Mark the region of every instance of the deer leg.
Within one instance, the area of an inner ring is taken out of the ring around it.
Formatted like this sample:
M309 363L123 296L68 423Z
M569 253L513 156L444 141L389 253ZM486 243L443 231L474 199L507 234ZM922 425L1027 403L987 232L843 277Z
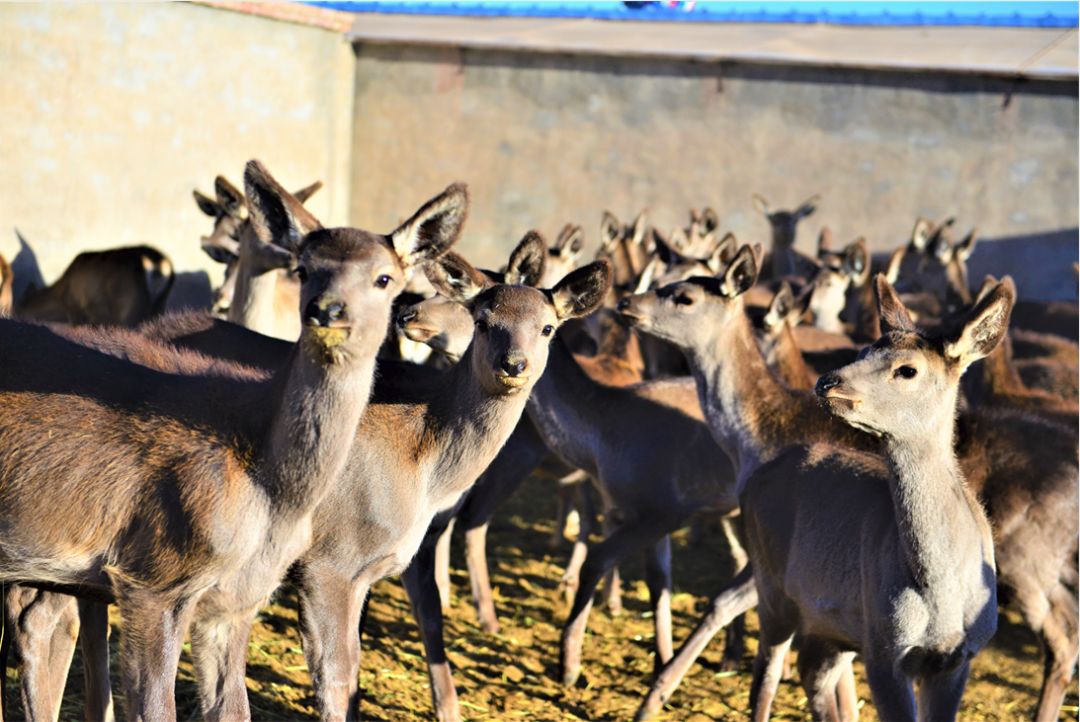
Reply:
M495 610L486 556L486 536L489 524L485 522L481 525L470 528L465 532L466 548L466 559L470 580L470 584L480 626L485 633L498 634L499 625Z
M794 629L785 629L774 631L767 631L766 623L763 618L761 625L761 632L758 651L754 665L750 694L751 706L751 719L755 722L767 722L773 701L781 679L782 668L794 636Z
M427 660L434 708L439 722L461 722L460 709L449 660L446 655L443 630L443 614L431 572L434 565L434 551L430 544L422 544L416 556L402 575L402 581L410 600L414 614L419 626Z
M19 651L19 676L24 710L28 720L58 720L63 693L79 627L76 600L71 596L23 587L11 587L8 594L8 603L15 617L15 643Z
M646 580L652 604L657 652L654 663L657 674L673 656L671 605L671 597L673 589L671 562L671 542L670 535L666 535L647 550L645 565Z
M836 682L836 689L837 705L841 722L857 722L859 716L858 697L853 668L854 653L846 652L844 656L843 665L839 671Z
M935 722L939 720L952 720L956 718L968 677L970 666L970 661L965 661L954 670L945 671L923 678L919 686L918 719L924 722ZM887 717L879 706L879 712L883 719L892 719Z
M733 671L737 669L746 651L746 621L744 616L740 615L729 625L725 626L725 645L720 667L724 671ZM748 556L742 544L737 523L738 514L729 514L721 517L721 528L728 545L732 558L734 569L737 575L748 566ZM790 676L785 674L784 678Z
M798 667L800 678L808 699L813 719L817 721L840 722L841 718L836 691L837 683L847 661L844 655L832 643L819 638L807 637L802 640L798 656Z
M1042 623L1040 635L1044 650L1044 676L1035 720L1039 722L1050 722L1059 718L1061 705L1077 664L1078 651L1077 600L1075 593L1059 583L1050 596L1050 608Z
M864 662L868 684L871 690L872 699L879 717L884 720L900 722L916 722L916 706L910 680L893 664L893 660L887 657L879 658L867 656Z
M175 720L175 683L183 636L187 628L196 600L191 597L183 598L170 597L134 587L113 576L113 584L123 623L123 634L121 640L121 678L125 693L126 719L130 722L140 722L146 720Z
M555 520L553 528L548 540L548 548L555 549L561 546L567 519L571 508L574 491L573 487L561 484L557 484L556 493L557 508Z
M209 721L250 719L250 712L245 679L248 642L256 608L241 613L196 617L191 626L191 646L197 678L203 718Z
M566 625L563 630L561 644L561 657L562 681L565 686L573 686L580 675L582 646L595 591L603 575L626 555L656 541L674 526L662 520L651 519L647 523L623 524L609 537L589 551L581 570L580 583Z
M455 518L450 518L445 529L438 539L435 547L434 568L434 576L439 595L441 607L444 613L448 613L451 607L452 595L450 576L450 554L451 538L455 523Z
M360 658L360 617L369 586L367 582L350 579L331 568L316 569L305 567L295 572L300 605L299 626L305 657L311 676L321 719L356 720L359 716L359 700L358 677Z
M109 641L110 627L108 619L108 604L80 599L78 603L80 622L79 640L83 661L84 683L84 717L87 722L112 722L114 716L109 667Z
M739 617L757 604L757 592L751 569L747 566L722 592L713 598L709 610L675 656L666 664L657 677L637 713L636 720L646 720L657 714L671 696L693 664L716 634L734 619Z
M623 612L621 579L617 564L608 568L603 581L603 593L604 605L611 616L618 616ZM606 539L611 537L619 527L614 518L614 509L605 507L604 512L603 530Z

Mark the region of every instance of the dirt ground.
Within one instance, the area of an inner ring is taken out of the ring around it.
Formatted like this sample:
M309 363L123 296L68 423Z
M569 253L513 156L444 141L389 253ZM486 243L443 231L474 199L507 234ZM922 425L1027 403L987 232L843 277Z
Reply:
M489 554L502 633L488 636L479 631L469 595L459 539L455 538L453 574L455 601L447 622L447 644L465 720L630 720L647 689L653 666L652 624L639 559L623 565L625 611L616 618L599 608L593 611L585 644L582 680L576 688L564 691L556 681L559 631L567 611L557 587L570 545L551 551L547 545L555 510L553 491L541 481L529 481L498 514L489 532ZM364 636L361 678L363 719L393 721L433 718L423 651L404 590L395 578L374 587ZM317 715L296 627L295 595L284 588L261 614L249 644L248 685L253 717L258 720L306 719ZM960 714L961 720L1016 720L1032 718L1041 674L1041 658L1035 638L1012 613L1003 615L993 645L977 657ZM720 672L721 638L716 639L673 697L660 719L696 721L747 719L749 674L756 643L756 619L751 617L749 647L738 672ZM718 533L692 547L683 531L674 544L676 594L673 601L676 645L690 632L710 593L721 587L731 572L724 544ZM774 709L775 720L809 720L805 697L796 682L783 682ZM198 719L193 670L185 650L177 691L179 719ZM61 718L81 719L81 663L76 655ZM862 721L876 720L868 689L857 664ZM1062 718L1077 719L1077 687L1074 679ZM8 719L21 719L21 710L9 703ZM8 671L8 689L14 691L15 674ZM114 691L120 689L114 673Z

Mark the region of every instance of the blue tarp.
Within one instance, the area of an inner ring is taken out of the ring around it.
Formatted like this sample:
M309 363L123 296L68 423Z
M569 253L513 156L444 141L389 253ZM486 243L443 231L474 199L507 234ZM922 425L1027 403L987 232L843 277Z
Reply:
M826 23L845 25L911 26L935 25L946 26L1078 27L1078 3L1071 2L663 2L486 2L447 0L417 2L312 2L308 4L354 12L429 15L590 18L617 20L680 22Z

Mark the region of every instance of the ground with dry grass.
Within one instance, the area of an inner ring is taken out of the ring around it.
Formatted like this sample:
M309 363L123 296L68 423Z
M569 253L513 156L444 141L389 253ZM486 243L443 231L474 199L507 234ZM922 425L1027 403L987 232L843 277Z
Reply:
M630 720L647 689L653 666L652 624L639 559L624 564L625 610L618 618L594 609L584 651L584 673L578 687L564 691L556 681L559 629L567 611L557 587L569 547L551 551L546 544L554 513L553 490L541 481L531 481L511 500L491 524L489 550L502 633L486 636L477 627L460 554L454 556L455 604L447 620L446 635L465 720ZM394 721L431 718L430 692L421 644L404 591L396 579L378 583L373 592L364 635L361 675L364 719ZM251 638L247 680L254 719L260 720L311 718L317 715L297 632L295 596L284 588L261 614ZM965 720L1018 720L1032 717L1041 675L1041 658L1035 637L1011 613L1002 617L994 644L977 657L959 718ZM721 639L716 639L674 696L660 719L696 721L713 719L736 720L747 718L749 671L755 646L756 619L751 614L749 648L738 672L720 672ZM674 615L676 643L688 634L709 596L725 582L731 570L720 535L692 547L683 532L676 537ZM776 719L809 719L804 695L797 682L784 682L773 711ZM181 720L198 718L193 669L185 650L177 692ZM65 697L63 719L81 719L81 674L77 657ZM861 720L877 720L860 668ZM1073 681L1063 718L1077 718L1077 688ZM8 704L8 719L21 719L21 711ZM8 672L9 689L13 691L14 673Z

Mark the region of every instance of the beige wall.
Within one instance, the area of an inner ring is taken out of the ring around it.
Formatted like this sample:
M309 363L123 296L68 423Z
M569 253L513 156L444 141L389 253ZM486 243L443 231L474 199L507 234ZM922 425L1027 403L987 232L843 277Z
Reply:
M584 224L588 243L595 248L601 211L606 208L627 219L645 205L664 230L685 219L689 206L714 205L726 227L745 239L767 241L768 225L751 203L751 193L760 192L777 206L790 206L817 192L823 196L818 213L801 228L799 245L809 251L822 223L829 224L842 241L864 233L875 251L890 250L904 238L918 214L938 219L954 213L963 229L977 224L984 239L1016 239L976 253L998 272L1028 272L1020 290L1030 295L1076 295L1070 260L1076 260L1078 119L1076 82L1011 81L967 75L700 63L659 59L363 44L358 46L352 217L378 228L387 227L408 206L455 178L469 181L474 204L462 247L484 263L500 264L514 241L534 226L551 236L567 221ZM1031 256L1021 270L993 258L996 251L1035 248L1049 251ZM1046 233L1067 230L1047 241Z
M9 257L18 249L11 228L18 227L36 252L47 281L57 276L77 251L148 241L169 254L180 272L202 269L221 272L199 249L198 237L210 230L210 220L196 209L191 193L197 187L210 194L217 172L240 184L244 162L257 156L290 188L321 179L327 184L309 203L324 223L347 222L354 56L340 33L197 5L182 4L49 4L0 4L0 108L0 147L0 251Z

